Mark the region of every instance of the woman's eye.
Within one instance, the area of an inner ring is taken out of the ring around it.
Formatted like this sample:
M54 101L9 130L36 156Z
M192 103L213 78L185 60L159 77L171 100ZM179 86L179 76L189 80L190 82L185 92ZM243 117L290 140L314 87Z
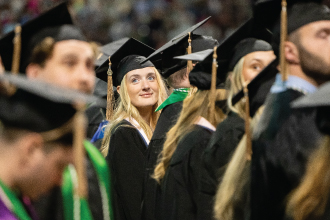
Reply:
M257 70L261 70L262 66L261 68L261 65L254 64L253 66L252 64L252 69Z
M150 81L155 80L155 77L154 76L150 76L149 75L148 80L152 80Z
M138 79L134 78L133 78L131 82L133 83L137 83L138 81Z

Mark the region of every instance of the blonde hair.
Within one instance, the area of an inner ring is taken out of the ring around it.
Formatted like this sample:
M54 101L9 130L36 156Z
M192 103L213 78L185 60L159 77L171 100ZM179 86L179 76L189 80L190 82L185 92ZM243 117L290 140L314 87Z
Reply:
M237 147L228 165L222 180L220 184L215 197L215 201L214 210L215 218L219 220L231 220L236 219L234 215L236 210L242 206L246 205L246 202L249 202L249 189L246 188L249 186L250 178L250 161L247 156L247 146L246 137L246 133L242 138ZM261 115L264 109L263 105L258 110L251 122L251 131L258 123Z
M170 160L172 156L176 149L179 142L186 134L190 132L193 127L194 123L198 118L200 116L210 121L211 115L210 117L209 110L210 106L209 101L210 91L208 90L203 91L199 90L197 92L186 98L183 102L183 107L177 122L169 131L166 136L166 140L157 165L154 171L153 178L159 183L164 176L167 168L169 166ZM225 116L220 108L216 107L216 111L215 124L212 124L215 126L223 120ZM216 100L221 100L225 98L225 91L219 89L216 93Z
M159 89L158 100L156 104L152 107L153 113L150 122L149 126L145 121L140 115L138 110L131 102L130 98L128 94L126 80L126 74L121 82L120 91L119 89L120 96L118 100L117 100L115 112L110 122L106 127L101 149L100 150L103 155L107 157L110 142L110 138L114 128L123 120L126 118L132 118L136 120L145 133L149 140L151 138L154 130L159 117L161 111L154 112L155 110L160 104L164 102L167 97L167 90L163 81L159 73L156 68L153 68L156 74L156 78L158 83Z
M289 195L289 199L287 205L287 209L286 211L288 215L293 217L294 220L312 219L322 215L325 211L329 196L330 188L330 171L329 167L330 163L330 136L326 136L320 146L315 152L311 154L308 162L306 172L299 186Z
M245 109L245 104L242 100L237 103L233 106L232 103L232 99L241 89L242 91L244 81L243 74L244 58L245 57L242 57L235 66L232 72L230 72L226 83L227 87L229 87L227 102L228 108L233 112L237 113L240 117L244 119Z

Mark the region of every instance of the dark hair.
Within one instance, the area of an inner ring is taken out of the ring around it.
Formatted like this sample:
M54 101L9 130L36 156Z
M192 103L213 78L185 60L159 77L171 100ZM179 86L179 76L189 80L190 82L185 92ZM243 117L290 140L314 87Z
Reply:
M5 142L10 143L17 141L20 138L24 136L29 133L35 133L32 131L28 131L30 130L4 126L0 121L0 139L3 139ZM62 147L72 147L73 141L73 133L72 131L63 135L59 138L55 140L49 141L45 141L44 148L45 152L51 152L54 148L54 147L59 145Z
M55 41L54 39L50 37L47 37L40 42L40 43L35 46L32 52L30 59L30 63L34 63L39 65L43 68L47 60L52 56L53 48L54 50Z
M188 68L184 68L180 70L171 75L166 79L166 83L171 87L175 87L186 77L187 69Z

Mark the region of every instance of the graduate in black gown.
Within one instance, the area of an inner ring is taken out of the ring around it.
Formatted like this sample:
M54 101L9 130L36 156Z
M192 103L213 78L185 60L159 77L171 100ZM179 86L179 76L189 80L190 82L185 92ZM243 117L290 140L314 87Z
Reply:
M191 33L206 21L207 19L176 36L172 39L180 39L174 42L172 40L157 50L150 57L151 61L157 58L160 53L161 55L162 62L155 66L160 70L160 72L172 90L171 94L156 110L162 112L157 123L154 133L152 137L147 151L146 168L146 172L144 186L144 190L142 212L142 218L146 220L151 220L156 219L155 210L159 200L159 186L152 176L160 152L166 139L166 134L176 122L182 108L182 102L189 94L190 87L189 78L189 72L191 69L187 63L189 62L173 58L173 57L185 54L189 45L188 41L189 37L187 33L191 32ZM193 52L196 52L212 48L217 45L217 41L211 37L192 34L191 41L191 48ZM182 38L178 37L184 35L186 36Z
M265 68L275 57L270 44L265 41L270 39L270 35L266 30L252 31L253 19L250 19L238 29L219 46L218 52L227 54L226 61L219 64L219 68L224 76L230 75L227 81L229 90L228 94L227 105L229 109L228 117L223 122L218 125L216 130L212 136L209 144L203 154L203 159L200 190L202 203L204 206L203 211L199 217L201 219L213 219L213 213L214 199L219 183L220 183L227 164L242 137L245 132L244 126L245 108L245 103L243 99L233 105L232 99L243 87L243 82L249 83L263 68ZM252 111L256 111L263 102L263 100L255 100L256 105ZM259 37L263 40L252 38L254 36ZM262 95L265 97L267 93ZM227 53L223 51L228 50Z
M327 56L321 48L326 47L327 44L321 43L321 39L317 37L317 33L330 25L329 21L330 17L329 9L325 6L315 2L308 3L298 3L288 6L288 41L285 42L285 53L279 56L285 56L285 60L287 67L280 67L288 71L282 71L284 79L278 75L269 95L266 102L264 113L261 117L259 125L254 132L253 139L253 151L251 167L251 219L284 219L286 199L289 193L293 189L298 185L305 170L306 162L321 135L314 122L315 112L309 109L302 111L297 111L290 108L290 102L301 96L315 92L318 85L326 80L327 70L330 66L325 62ZM280 23L276 22L274 28L274 42L278 43L280 38L279 29ZM286 78L286 73L290 74Z
M329 219L330 215L329 204L330 206L329 193L329 171L330 127L329 107L330 101L329 97L330 91L330 86L328 82L320 87L318 91L312 94L297 100L292 103L293 108L298 111L305 111L308 109L312 109L315 113L314 121L310 121L311 123L316 124L315 129L320 131L324 136L318 140L319 144L316 146L310 146L313 148L313 152L308 155L308 162L306 163L306 170L298 186L294 191L290 193L288 200L286 212L288 217L295 220L302 219L316 219L321 220Z
M20 62L19 68L19 72L25 73L28 78L34 78L49 82L53 84L67 88L75 89L85 93L93 93L95 76L94 67L94 61L96 57L93 48L79 29L74 25L66 3L62 3L46 12L42 14L38 17L22 25L22 38ZM86 153L86 163L87 168L89 197L84 200L84 212L90 212L94 219L102 219L110 217L111 213L110 195L109 170L105 160L94 146L89 142L84 142ZM73 186L76 177L67 169L63 175L69 178L64 178L63 189L59 187L36 202L37 213L40 219L63 219L73 217L74 213L77 213L77 206L73 205L74 195L73 190L63 190L68 186ZM14 37L19 35L13 31L4 36L0 41L0 52L6 70L10 70L12 62L14 49L17 45L13 45ZM87 199L89 203L85 203Z
M8 86L8 81L16 90L8 89L5 90L10 92L4 94L0 93L0 101L1 105L0 116L0 143L1 153L0 186L0 219L40 219L38 213L34 208L32 202L55 187L62 185L62 174L69 164L76 160L75 167L85 169L82 163L77 162L78 158L83 163L82 153L77 158L74 152L83 151L83 138L76 138L76 132L86 129L83 125L78 125L78 118L84 117L83 113L80 109L76 115L76 109L73 104L77 102L89 104L89 101L99 101L95 98L76 91L59 87L37 80L29 80L25 76L8 73L0 74L0 91ZM87 187L81 192L82 187L78 187L79 194L75 193L78 198L87 192ZM93 219L88 216L89 208L82 211L86 219ZM87 178L83 173L77 173L79 180Z
M203 68L212 67L212 62L198 63L189 75L190 83L198 88L197 92L183 100L183 108L176 124L170 130L167 134L167 138L164 145L159 162L155 169L154 176L161 186L160 203L159 209L156 211L157 219L196 219L199 209L199 195L198 190L200 169L201 165L201 154L205 148L212 134L215 130L215 126L224 119L225 116L220 108L216 107L214 112L210 112L212 102L210 96L215 98L212 105L215 105L215 100L224 99L225 95L225 91L221 89L214 90L214 96L210 93L211 81L211 76L210 72L205 72ZM215 83L216 88L223 88L221 81L218 77Z
M111 169L113 185L113 199L115 219L140 220L141 216L142 189L145 169L144 168L147 148L160 113L154 110L167 98L166 88L162 80L161 76L155 68L153 63L149 61L142 64L140 63L155 50L132 38L131 38L116 51L111 57L111 66L108 66L109 62L108 60L97 69L97 73L98 77L108 79L106 70L111 71L114 87L115 85L120 96L118 100L115 112L105 131L104 140L101 150L104 155Z
M258 122L263 111L263 104L278 71L277 68L278 61L277 59L273 61L258 74L254 79L232 98L232 104L234 105L239 101L244 101L246 105L244 111L244 123L243 127L244 131L244 135L232 151L232 156L225 158L226 155L222 156L229 162L222 168L219 183L216 189L216 194L209 203L214 201L213 208L214 212L213 216L217 219L221 220L242 219L250 219L250 170L252 149L251 136L256 126L258 126ZM209 208L210 212L213 210Z
M103 127L107 124L106 117L106 108L100 108L92 104L87 108L86 112L88 119L88 123L87 138L92 140L91 141L97 148L101 147L103 135L104 135L104 131ZM130 38L122 38L122 39L106 44L99 48L99 53L95 62L95 70L101 65L117 50ZM107 83L97 78L96 77L94 90L93 94L97 96L101 97L105 99L107 98ZM116 87L113 87L114 101L118 99L118 95Z

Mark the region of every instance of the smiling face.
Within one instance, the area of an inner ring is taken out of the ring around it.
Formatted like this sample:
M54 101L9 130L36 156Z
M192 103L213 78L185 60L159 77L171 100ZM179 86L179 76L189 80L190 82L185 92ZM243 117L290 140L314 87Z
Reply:
M243 73L243 79L247 82L249 82L259 74L269 63L275 59L275 56L273 51L258 51L250 53L244 57L244 61L242 75Z
M145 67L145 68L133 70L127 73L124 80L126 80L127 92L130 98L131 102L137 109L142 108L148 107L152 107L156 104L158 100L159 90L159 86L157 80L155 71L153 67Z

